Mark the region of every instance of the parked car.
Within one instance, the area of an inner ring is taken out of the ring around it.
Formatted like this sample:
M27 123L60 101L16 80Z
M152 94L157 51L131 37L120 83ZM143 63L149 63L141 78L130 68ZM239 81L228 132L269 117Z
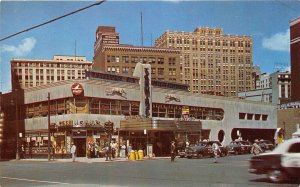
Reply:
M254 156L248 161L250 162L249 171L250 173L259 174L266 174L268 178L271 182L282 182L287 180L291 180L293 178L299 179L300 167L300 138L295 138L297 139L292 139L288 140L281 144L276 147L273 151Z
M182 147L177 150L177 155L181 158L187 157L186 156L186 148L184 147Z
M266 151L270 151L274 149L275 147L275 146L271 141L267 140L260 140L258 144L264 152Z
M241 153L248 154L250 154L251 153L252 145L249 141L241 140L239 142L241 145Z
M218 141L209 141L207 142L203 142L203 143L208 149L208 155L213 156L214 154L212 148L213 143L217 143L217 145L218 145L220 149L220 154L219 152L220 156L224 157L222 156L226 156L228 155L228 151L226 147L222 146L222 144Z
M209 155L208 152L209 154L208 148L204 145L199 144L194 146L188 147L186 149L185 156L188 158L201 158Z
M230 144L226 146L228 153L233 154L240 154L241 152L241 145L240 143L236 141L233 141L229 143Z

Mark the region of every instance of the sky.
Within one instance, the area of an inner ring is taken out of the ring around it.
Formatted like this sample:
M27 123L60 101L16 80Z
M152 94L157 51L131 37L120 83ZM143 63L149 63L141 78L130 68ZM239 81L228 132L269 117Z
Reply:
M76 56L86 56L88 61L93 61L93 47L95 40L95 33L98 26L115 26L120 36L120 43L141 46L141 11L143 15L143 30L144 46L153 46L155 40L166 31L179 31L192 32L198 27L223 28L224 34L252 36L253 46L253 65L259 65L262 72L273 73L279 65L288 69L290 65L289 22L300 16L300 0L248 1L188 1L184 0L148 1L114 1L108 0L103 3L35 29L15 36L0 42L0 91L5 92L11 91L10 60L14 58L31 59L52 59L54 55L75 55L75 40L76 42ZM0 1L0 39L56 18L94 3L96 1Z

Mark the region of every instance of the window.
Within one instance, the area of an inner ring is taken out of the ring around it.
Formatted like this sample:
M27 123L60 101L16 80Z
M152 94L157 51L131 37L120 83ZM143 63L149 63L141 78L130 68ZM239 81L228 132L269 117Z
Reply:
M260 120L261 116L261 114L255 114L255 120Z
M262 116L262 120L265 121L267 121L268 117L268 115L263 114Z
M239 113L239 119L245 119L246 115L246 113Z
M158 75L164 75L164 68L158 68Z
M300 143L296 143L292 144L288 151L290 153L300 153Z
M164 58L158 58L158 64L164 64Z
M255 115L248 113L247 116L247 120L253 120L253 116Z

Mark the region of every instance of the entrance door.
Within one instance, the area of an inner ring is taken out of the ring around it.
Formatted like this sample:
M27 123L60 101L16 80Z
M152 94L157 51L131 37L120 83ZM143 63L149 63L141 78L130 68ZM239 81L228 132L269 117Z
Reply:
M73 138L73 141L76 147L76 156L79 157L86 157L86 138Z

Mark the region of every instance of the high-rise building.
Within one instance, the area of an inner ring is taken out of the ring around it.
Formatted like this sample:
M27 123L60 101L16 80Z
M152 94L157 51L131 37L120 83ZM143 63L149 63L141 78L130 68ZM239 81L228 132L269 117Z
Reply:
M290 24L290 41L291 61L291 82L292 80L291 87L291 101L300 101L300 54L300 17L299 17L296 19L291 21Z
M11 61L12 89L19 88L23 88L23 89L37 86L55 82L64 80L75 79L85 79L85 70L92 68L92 62L86 61L86 57L82 56L64 56L56 55L50 60L25 59L12 59Z
M252 72L252 40L251 36L225 35L222 28L197 28L192 32L179 32L167 31L155 41L155 47L177 49L181 51L180 74L181 82L190 85L191 92L198 93L229 96L237 96L237 92L254 89L255 83L255 78Z
M93 70L100 70L112 73L117 74L133 75L134 70L137 63L140 62L144 64L151 64L151 76L152 80L162 80L170 82L179 82L180 78L179 70L180 56L180 50L174 49L137 46L125 44L119 44L119 34L116 32L114 27L100 26L97 30L96 35L96 39L94 47L94 59Z

